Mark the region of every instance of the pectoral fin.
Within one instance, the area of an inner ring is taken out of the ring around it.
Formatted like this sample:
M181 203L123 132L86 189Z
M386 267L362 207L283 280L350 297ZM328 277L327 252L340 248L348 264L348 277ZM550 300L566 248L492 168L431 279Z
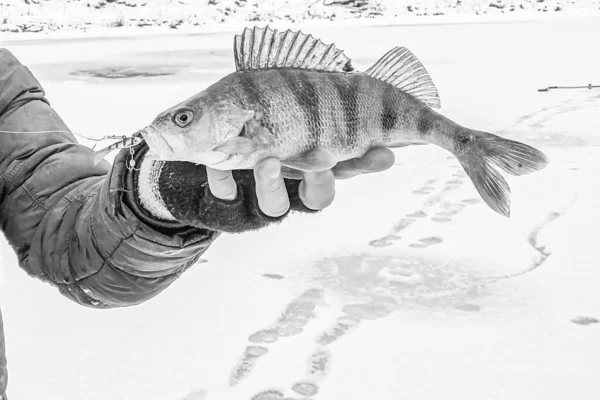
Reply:
M230 139L224 143L212 149L216 151L222 152L228 154L249 154L259 150L260 144L256 141L250 138L237 136Z

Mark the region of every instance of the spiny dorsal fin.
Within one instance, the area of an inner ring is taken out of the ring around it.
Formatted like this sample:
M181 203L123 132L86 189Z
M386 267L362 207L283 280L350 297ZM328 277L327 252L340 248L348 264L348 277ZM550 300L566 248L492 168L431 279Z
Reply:
M350 72L354 70L351 64L351 60L332 44L328 45L310 35L306 35L300 31L291 31L279 32L268 27L262 28L255 27L251 29L246 28L241 35L236 35L234 41L234 56L237 71L242 71L271 68L291 68L310 69L333 72Z
M440 108L441 106L439 95L433 82L426 69L413 53L403 47L395 47L386 54L365 72L372 77L381 80L394 86L410 94L430 107L435 108Z

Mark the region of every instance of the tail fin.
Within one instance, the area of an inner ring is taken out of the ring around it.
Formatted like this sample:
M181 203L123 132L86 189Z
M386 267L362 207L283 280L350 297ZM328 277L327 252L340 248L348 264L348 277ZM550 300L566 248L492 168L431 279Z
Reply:
M458 157L461 164L484 201L495 211L504 216L510 217L510 187L500 173L493 167L498 167L512 175L522 175L543 169L548 164L548 160L544 153L528 145L513 140L507 139L485 132L469 130L468 135L471 141L469 145L470 149Z

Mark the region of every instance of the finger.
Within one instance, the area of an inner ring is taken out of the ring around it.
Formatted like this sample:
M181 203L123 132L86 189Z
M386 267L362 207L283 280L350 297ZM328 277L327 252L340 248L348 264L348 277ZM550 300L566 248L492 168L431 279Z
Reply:
M262 161L254 168L254 173L256 184L256 193L259 206L262 212L268 216L273 217L278 217L286 213L290 206L288 195L285 185L283 176L281 172L281 165L278 159L271 158Z
M361 157L340 162L333 168L334 174L336 179L347 179L359 174L380 172L388 169L395 163L395 154L390 149L383 147L371 149Z
M327 171L311 172L305 172L304 177L299 187L299 195L304 205L308 208L315 210L320 210L327 207L333 202L335 195L335 178L332 170L325 170Z
M231 171L226 171L218 170L206 167L208 183L211 193L216 197L223 200L234 200L237 196L237 186L232 175Z

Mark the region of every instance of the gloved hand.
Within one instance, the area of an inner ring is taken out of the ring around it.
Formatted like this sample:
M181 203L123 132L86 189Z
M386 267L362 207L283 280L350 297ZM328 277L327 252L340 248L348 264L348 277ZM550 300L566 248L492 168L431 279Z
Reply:
M175 221L191 226L232 233L258 229L283 219L291 210L303 212L316 212L330 205L335 196L335 179L344 179L363 173L379 172L390 168L394 162L394 153L386 148L373 149L362 157L338 163L332 170L321 172L301 173L297 171L286 172L294 179L284 179L278 159L268 159L261 162L252 170L221 171L187 162L171 162L147 160L143 157L147 150L145 146L135 151L136 164L141 168L134 174L134 183L139 204L157 219Z

